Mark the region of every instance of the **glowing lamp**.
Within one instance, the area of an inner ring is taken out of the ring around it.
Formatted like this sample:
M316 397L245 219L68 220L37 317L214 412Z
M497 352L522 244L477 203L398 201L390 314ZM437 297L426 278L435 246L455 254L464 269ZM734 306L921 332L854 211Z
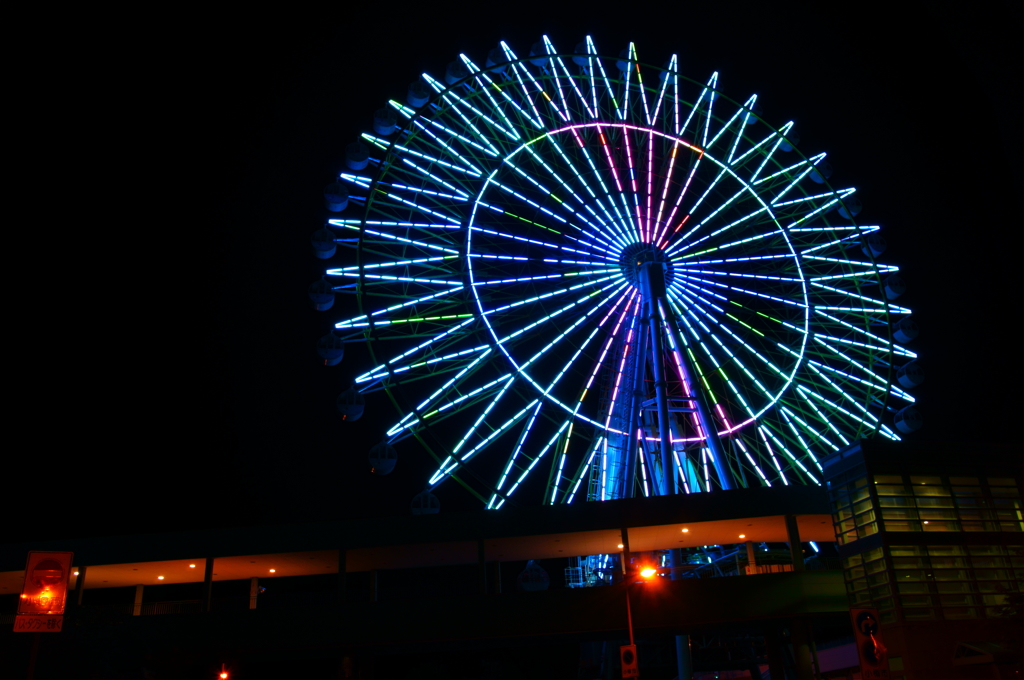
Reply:
M655 569L648 567L640 570L640 575L644 578L649 578L653 577L657 573Z
M689 531L689 529L687 528L683 528L682 531L684 533L688 533Z
M624 548L624 546L623 544L619 544L616 546L620 549Z
M276 569L270 569L269 572L271 573L275 573L276 571Z
M739 537L741 539L747 538L745 534L740 534Z

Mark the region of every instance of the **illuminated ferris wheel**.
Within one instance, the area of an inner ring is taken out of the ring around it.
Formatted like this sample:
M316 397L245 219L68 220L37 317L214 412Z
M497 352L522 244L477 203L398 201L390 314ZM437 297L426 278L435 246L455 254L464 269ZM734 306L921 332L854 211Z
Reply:
M521 57L503 43L480 64L461 54L440 80L425 74L410 86L406 102L391 101L374 115L373 130L347 149L346 170L327 190L328 207L338 213L313 239L318 256L343 255L309 291L318 309L330 308L337 292L355 292L359 311L338 319L319 347L328 364L340 359L344 343L367 341L375 364L338 400L341 412L358 417L365 393L385 389L398 411L377 450L379 472L389 470L401 441L414 437L435 462L427 491L454 479L491 509L512 501L555 503L754 486L821 483L820 458L864 436L896 438L921 426L908 390L922 380L914 353L899 345L917 335L909 310L892 302L905 288L894 267L875 260L885 247L876 227L858 224L855 189L831 189L825 154L802 156L792 122L776 128L763 120L756 95L738 104L719 92L717 72L703 83L681 76L675 54L660 68L642 62L633 44L616 57L602 56L590 38L563 54L545 37Z

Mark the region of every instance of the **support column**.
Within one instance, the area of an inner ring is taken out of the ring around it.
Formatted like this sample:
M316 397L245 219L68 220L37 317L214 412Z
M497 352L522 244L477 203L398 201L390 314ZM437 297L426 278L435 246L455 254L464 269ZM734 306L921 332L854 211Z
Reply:
M814 680L812 665L810 645L811 638L808 623L803 619L794 619L790 627L791 637L797 680Z
M207 612L211 610L212 602L212 589L213 581L214 557L207 557L205 561L203 593L202 600L202 611Z
M76 606L81 606L83 598L87 572L87 566L80 566L78 569L78 574L76 581L74 599Z
M132 616L140 616L142 607L144 585L138 584L136 587L133 611Z
M692 653L690 647L689 635L677 635L675 638L675 644L677 659L677 671L679 680L692 680L693 670Z
M490 563L488 567L489 584L488 589L491 594L502 594L501 571L501 561L495 561Z
M259 581L258 577L251 577L250 582L250 590L249 597L250 595L249 609L254 611L257 607L257 599L259 591Z
M796 515L785 515L786 528L793 565L793 570L801 572L804 571L804 561Z
M620 534L622 546L621 553L621 570L624 578L628 578L630 574L629 572L631 559L631 554L629 544L629 538L628 529L624 527L620 529Z
M337 586L337 595L339 603L344 603L346 600L347 562L347 550L341 547L337 552L338 569Z
M478 582L478 594L483 595L487 595L487 566L485 556L485 543L483 539L479 539L477 543Z
M658 300L665 295L664 275L660 263L647 263L638 268L646 319L648 323L650 355L655 382L655 395L658 417L662 475L659 481L659 495L668 495L672 492L670 482L674 468L670 438L669 411L664 364L664 340L662 336Z
M756 566L756 559L753 542L751 541L746 541L745 543L749 569L748 574L757 574Z
M625 459L625 471L622 497L631 498L635 495L638 441L637 443L637 433L640 427L640 421L642 405L645 396L643 390L646 369L647 349L647 332L641 321L635 325L636 335L635 351L633 358L633 383L630 387L631 400L626 439L628 444Z
M770 680L786 680L784 657L782 647L784 643L781 636L777 630L773 628L765 629L764 635L767 651Z
M709 407L705 401L704 391L700 389L698 380L682 341L682 337L676 325L674 317L669 308L669 317L666 321L666 326L672 335L673 343L678 350L683 376L690 388L693 397L690 401L697 414L705 436L705 443L708 449L722 489L727 490L734 488L732 476L721 442L718 436L716 424Z

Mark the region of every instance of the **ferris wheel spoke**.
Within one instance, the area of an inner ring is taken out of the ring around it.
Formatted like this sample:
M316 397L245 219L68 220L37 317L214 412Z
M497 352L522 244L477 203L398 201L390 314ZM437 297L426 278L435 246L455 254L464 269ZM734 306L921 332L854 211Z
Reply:
M535 405L536 400L497 428L492 428L490 434L485 436L474 446L461 456L457 455L463 446L475 435L477 430L494 408L500 402L514 382L514 375L503 383L496 396L488 400L484 409L472 426L465 433L452 451L441 464L428 482L432 489L451 474L455 469L464 465L479 451L486 447L497 437L504 433L523 417Z
M462 108L475 109L465 102L455 89L451 89L424 72L422 77L440 96L443 101L449 106L448 110L455 112L459 120L453 122L461 125L465 130L471 134L472 138L446 127L442 126L444 132L465 144L481 151L488 155L496 158L502 155L494 145L489 137L481 132L480 128L468 118ZM486 119L480 111L473 112ZM428 129L424 126L423 130L429 133ZM430 135L436 139L436 135Z
M525 75L530 84L528 87L520 77L520 82L523 83L523 89L526 96L532 102L534 98L530 95L531 90L539 95L537 101L546 101L547 106L541 105L541 109L548 113L551 121L556 125L562 124L570 122L568 116L560 109L558 105L541 84L536 79L523 62L519 62L513 65L516 69L517 78L521 74ZM552 110L555 115L551 115Z
M653 111L648 120L648 125L653 125L658 120L658 116L664 101L665 93L667 92L668 84L670 79L676 82L674 73L677 67L678 59L677 54L672 54L667 65L667 73L672 74L660 78L660 84L658 88L658 92ZM666 119L668 116L667 109L665 113Z
M390 143L386 140L365 133L361 136L382 150L391 149L423 159L452 171L476 178L482 177L482 170L474 166L463 156L450 147L439 142L436 137L424 127L422 130L432 137L433 141L438 143L437 148L420 138L414 139L416 143L429 149L429 153L425 150L415 149L406 144ZM461 165L437 157L438 152L448 152L462 163Z
M820 233L831 233L843 231L851 231L856 232L845 236L843 236L810 246L799 251L800 255L803 256L831 247L839 245L848 246L855 245L863 235L875 232L881 228L877 225L863 225L865 226L844 227L840 226L834 227L802 228L793 229L792 232L816 231ZM835 248L842 253L842 248Z
M630 227L619 211L611 191L598 169L587 147L582 140L578 140L579 144L578 152L585 158L600 187L600 196L595 196L594 200L606 219L605 223L612 231L611 237L622 247L627 246L633 239L630 233ZM588 191L593 191L588 182L587 187ZM585 182L584 175L580 175L581 180ZM607 199L608 206L604 205L606 201L600 197Z
M689 128L690 124L698 114L703 114L705 118L710 119L712 111L713 90L717 86L718 72L716 71L711 76L703 88L697 101L691 109L686 119L676 132L677 136L683 137ZM700 147L706 148L706 126L701 137ZM696 139L698 130L694 129L692 138Z
M377 310L368 314L362 314L335 323L335 328L340 329L356 327L356 324L365 325L370 325L372 319L379 316L394 313L422 303L432 301L437 302L439 298L444 299L452 294L464 289L464 285L459 287L423 296L401 303L389 306L385 308Z
M501 89L488 74L483 72L479 66L463 53L458 56L473 75L476 86L476 92L482 93L490 104L490 108L494 115L489 116L481 110L478 115L488 122L491 127L500 132L506 137L517 142L523 137L517 128L515 123L506 116L502 107L495 98L491 90L497 90L500 94ZM512 103L510 98L505 94L506 101ZM480 110L476 107L471 107L475 113ZM521 108L515 106L518 112L522 114ZM495 119L500 117L500 122Z
M519 86L524 101L528 103L534 115L532 119L538 129L544 129L545 125L544 119L536 106L529 90L523 79L521 73L526 70L521 64L518 57L504 41L499 44L505 52L509 62L507 70L511 72Z
M857 326L825 312L815 307L814 312L819 315L850 330L866 336L879 343L890 348L898 348L904 352L907 351L895 343L891 342L887 339L872 333L862 327Z
M573 117L568 105L562 86L562 80L559 74L559 66L561 66L561 70L565 72L568 79L568 73L557 52L548 37L545 34L542 38L542 42L548 55L547 71L550 77L548 81L553 81L555 85L555 90L558 96L557 100L560 105L556 104L556 108L561 111L565 119L571 121Z
M791 393L779 411L788 415L788 423L794 431L794 436L800 437L802 441L805 437L811 444L804 442L804 446L809 446L810 457L814 459L816 467L820 468L818 461L820 455L815 455L815 452L827 454L829 450L837 451L841 448L830 438L831 433L826 423L820 420L820 412L807 408L808 402L801 395L801 399L793 399Z
M526 479L536 466L554 446L566 428L570 426L571 422L571 418L567 418L563 423L561 427L548 441L535 456L531 457L526 453L522 457L530 458L530 462L526 468L522 471L518 478L509 489L506 498L510 497L520 485ZM499 509L504 503L506 499L502 499L494 508Z
M633 201L633 214L635 217L635 227L640 237L640 241L647 241L647 235L643 216L641 211L640 190L638 186L637 169L639 158L639 149L635 159L630 138L630 129L623 129L622 135L627 154L627 160L629 175L629 184Z
M862 374L871 378L874 383L884 390L885 380L871 369L831 344L819 336L815 336L813 340L830 351L830 353L843 359L847 365L852 366L860 370ZM894 385L889 388L889 393L897 397L913 401L912 397L904 391Z
M592 330L590 334L557 374L554 379L543 391L544 396L549 394L581 355L607 321L614 313L618 306L627 297L624 293ZM496 489L500 491L503 486L525 443L529 428L527 428L516 447L506 466L505 471ZM577 402L572 414L565 422L554 439L570 425L572 418L578 411L588 390L584 389ZM533 468L539 458L544 455L545 450L537 457L532 459L527 468L519 467L524 471L513 489L520 483ZM597 363L598 368L601 364L604 355L607 351L607 347L617 332L617 328L609 336L605 344L605 349ZM632 299L636 293L628 297ZM596 367L593 374L596 374ZM562 462L564 465L564 456Z
M912 359L918 358L917 354L896 345L888 347L859 342L848 338L842 338L824 333L816 333L813 335L830 343L838 343L855 348L867 357L876 356L880 352L891 352L894 354Z
M580 243L586 249L581 249L555 243L527 237L483 227L478 224L473 224L469 227L472 232L507 239L534 246L538 246L589 257L594 257L608 261L612 261L616 259L604 253L596 251L597 246L587 243ZM541 226L507 211L505 215L539 226ZM603 264L595 261L594 264Z
M571 86L574 93L575 93L580 106L582 106L588 120L597 118L596 109L592 108L583 92L580 88L576 78L571 75L562 59L558 56L557 62L562 73L565 79Z
M491 347L485 347L475 358L464 366L458 369L458 373L446 381L418 404L387 431L387 435L392 438L396 437L404 430L423 426L425 419L422 414L431 411L436 414L440 411L437 407L438 400L452 393L462 395L462 385L488 364L484 363L492 352ZM455 410L447 415L453 415L459 411ZM508 375L506 373L499 381Z
M763 353L759 351L740 337L726 325L717 320L697 305L693 305L696 309L704 314L722 330L727 336L750 354L773 373L775 377L788 381L790 376ZM734 363L749 377L751 381L764 395L774 401L774 397L769 389L763 385L737 356L729 352ZM714 338L719 345L724 348L728 345L720 340L713 331L706 327L706 333ZM799 354L787 349L788 351L799 359ZM687 313L699 322L697 318L687 309Z
M802 384L797 386L797 392L807 407L815 413L819 421L825 424L832 433L841 441L844 446L849 445L850 441L835 425L832 418L826 416L811 397L809 388Z
M839 449L833 445L822 435L811 427L805 420L801 418L787 406L782 406L779 410L792 437L803 451L806 458L810 460L817 469L817 472L811 474L820 474L822 468L816 455L804 436L813 437L812 444L820 441L827 442L834 451Z
M513 108L518 115L534 129L540 130L544 129L544 124L530 97L526 93L525 85L520 79L514 66L509 66L504 76L500 77L501 85L486 73L480 74L487 85L480 85L484 89L493 88L500 94L507 104ZM509 68L515 76L524 94L524 98L533 112L532 114L518 101L510 95L509 89L515 91L511 85L512 79L508 75ZM519 59L503 41L500 46L505 53L506 57L510 62Z
M556 197L554 193L538 184L530 177L524 174L519 167L509 162L505 163L526 177L540 190L555 199L562 208L581 220L594 231L589 231L576 226L576 228L591 238L608 246L612 246L611 242L605 237L604 231L615 226L615 221L607 211L575 167L565 156L560 146L551 136L546 136L547 141L561 154L563 160L581 184L591 195L605 214L604 218L600 217L579 194L574 191L568 182L555 171L549 164L544 162L530 144L524 147L534 161L538 163L560 186L571 194L574 200L597 220L598 224L592 223L586 215L574 209L564 201Z
M412 117L411 122L418 132L411 131L407 139L424 147L425 152L447 154L456 158L465 166L481 172L480 165L487 162L485 157L498 157L501 153L477 130L470 130L473 136L485 142L486 146L447 126L442 125L432 120L423 121L421 117ZM441 96L457 113L462 114L447 95ZM457 144L463 146L460 153ZM437 83L430 83L436 89Z
M479 67L475 64L464 53L458 56L474 75L474 80L478 86L475 90L468 82L465 86L471 90L472 97L463 97L451 89L448 94L454 98L453 105L467 109L473 115L486 122L490 129L500 134L494 141L506 144L510 141L517 142L522 141L522 134L518 132L510 120L506 117L491 92L492 88L498 89L490 78L482 79ZM492 116L473 103L472 96L479 97L480 92L484 94L491 106ZM468 119L463 117L464 122L469 123Z
M829 408L834 418L840 417L850 421L854 424L854 431L858 432L862 430L870 431L874 430L877 425L854 413L842 405L828 398L813 390L805 389L806 393ZM850 404L860 408L858 401L852 398L844 392L830 384L827 378L819 373L818 376L824 379L826 387L832 387L832 391L842 397L844 403Z
M604 67L604 60L597 56L596 46L589 35L586 39L588 52L593 55L591 59L591 73L593 73L593 65L596 64L608 99L612 104L617 120L625 120L624 112L615 95L616 93L610 82ZM596 93L598 88L594 88Z
M375 368L370 371L359 376L355 379L357 383L366 382L386 372L387 367L420 351L432 346L445 347L451 340L458 340L466 329L475 322L476 318L467 318L460 322L449 326L447 330L441 331L436 335L389 359L382 365Z
M730 358L731 362L735 364L757 390L763 398L767 399L769 403L773 403L777 397L746 365L738 356L729 349L727 344L712 330L701 324L705 329L705 331ZM744 341L726 326L720 323L716 325L734 341L761 363L771 370L775 378L785 380L789 379L786 373L763 354ZM699 319L688 309L686 315L691 316L695 322L700 323ZM714 318L698 307L698 310L708 316L711 321L715 322ZM756 418L758 414L748 411L751 418ZM744 398L738 395L742 404L747 404ZM682 316L683 321L689 326L686 316ZM690 325L691 334L697 335Z
M701 284L723 290L728 290L757 298L770 300L785 305L802 309L806 309L807 305L800 301L759 292L750 289L733 286L700 277L687 275L680 275L685 279L690 282Z
M811 285L840 295L875 304L875 308L844 308L844 311L862 311L874 313L881 313L910 314L912 310L886 302L880 299L870 297L851 291L830 286L814 281L810 281ZM823 309L836 309L826 306L822 306Z
M792 450L798 442L792 441L789 435L789 429L786 425L784 416L781 423L765 419L763 428L777 449L781 451L788 460L790 470L801 476L806 477L812 484L820 485L820 481L806 466Z
M545 403L543 400L538 400L534 409L519 435L516 443L503 469L503 471L495 488L495 492L491 497L488 503L487 509L493 509L494 505L498 501L506 482L514 467L517 466L517 462L525 444L528 440L530 432L537 421L538 416Z
M746 127L749 112L756 101L757 95L752 95L722 126L707 144L708 149L714 147L718 141L733 127L733 133L732 140L729 146L729 150L724 160L724 165L733 166L736 149Z
M575 353L556 375L554 381L543 390L543 394L547 396L582 354L601 328L614 313L620 303L627 298L627 294L623 294L615 304L596 325L588 336ZM549 447L567 427L570 434L572 430L572 419L578 412L587 394L587 388L583 389L572 412L549 444ZM609 346L618 332L622 316L619 323L609 335L601 354L592 373L591 381L603 362ZM511 457L506 467L506 471L498 485L500 490L525 441L525 434ZM533 468L536 463L547 451L547 446L537 457L532 459L530 464L523 472L516 484L509 493L511 493ZM559 471L555 481L552 499L557 492L564 466L566 454L564 450L559 465ZM635 292L628 296L631 301L635 296ZM568 449L568 437L565 448Z
M555 196L554 192L543 186L513 163L506 163L519 174L530 181L541 193L552 198L558 203L560 208L564 209L574 217L579 219L591 229L585 229L554 213L544 208L534 201L524 196L511 187L492 178L490 182L503 191L535 209L540 211L573 228L595 241L611 248L611 244L603 235L601 229L602 225L595 225L584 215L573 209L560 199ZM511 215L524 222L532 224L536 223L508 212L501 208L479 201L478 202L494 211ZM579 199L563 181L562 186ZM603 249L595 243L587 242L593 247ZM556 180L561 182L561 178L552 172Z

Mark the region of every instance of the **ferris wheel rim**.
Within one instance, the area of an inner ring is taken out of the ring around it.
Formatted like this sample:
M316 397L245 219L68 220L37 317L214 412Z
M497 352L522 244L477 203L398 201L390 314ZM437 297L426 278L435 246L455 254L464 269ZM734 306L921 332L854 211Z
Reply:
M364 248L364 238L368 233L368 219L373 203L378 197L376 192L394 166L395 159L402 157L397 143L403 138L399 134L384 148L384 158L376 166L376 170L368 187L366 202L358 228L360 238L357 247L357 261L359 265L359 287L360 293L357 297L357 303L360 314L366 316L369 311L368 305L371 298L364 293L367 280L367 270L363 268ZM783 395L793 392L798 392L804 387L797 379L805 358L805 347L810 335L809 304L807 302L804 324L804 331L799 356L794 362L784 385L775 392L771 400L746 421L721 429L715 428L720 435L728 435L738 431L771 409L782 400ZM628 63L643 67L647 71L671 73L675 77L702 88L701 97L708 91L714 92L716 98L720 96L724 100L742 109L747 105L739 103L720 92L717 88L717 73L712 76L715 87L711 87L711 82L701 83L675 71L642 62L634 61L630 58ZM500 348L506 359L513 367L518 368L517 362L506 349L504 344L496 333L484 308L477 288L471 285L469 288L475 305L475 314L487 327L492 347ZM865 404L873 407L872 400L876 401L880 397L884 402L893 397L889 388L892 384L893 361L889 361L885 370L886 375L883 381L884 385L875 384L863 389ZM473 258L470 256L475 212L478 204L474 202L473 214L462 224L450 226L466 231L464 252L465 258L464 266L472 283L474 268ZM443 107L434 109L428 104L417 109L401 127L403 131L409 130L417 119L442 116L446 111ZM478 72L471 71L466 77L437 92L430 98L430 102L438 101L447 93L456 92L487 69L483 69ZM403 404L405 395L388 384L383 386L399 413L409 413L416 410L409 404ZM877 285L881 283L883 274L873 254L865 251L865 255L870 263L871 277ZM377 341L374 333L367 329L365 335L371 358L378 365L385 364L378 357L375 347ZM566 125L563 129L548 129L540 130L534 139L524 145L565 131L581 124ZM431 428L421 428L406 433L416 437L434 457L438 457L422 436L424 432L435 434ZM589 418L583 414L574 414L574 418L579 416L592 427L603 428L607 431L622 434L622 430L610 429L601 423ZM797 256L784 226L776 221L780 229L786 235L794 260L799 270L801 258ZM715 159L714 155L710 153L709 158L725 171L731 173L738 182L743 183L743 179L731 171L727 165ZM849 221L852 225L855 235L861 237L870 232L860 225L851 217ZM808 282L801 269L799 278L801 283L805 304L808 299ZM671 439L673 443L689 443L703 441L704 437ZM506 62L505 66L516 64L522 65L531 61L533 55ZM892 314L890 306L886 305L877 311L887 322ZM761 123L774 130L760 115L746 110L746 118L755 118ZM886 323L887 346L894 347L891 324ZM565 52L553 53L546 56L557 58L579 56L577 52L569 53ZM840 199L840 192L833 189L826 179L822 188ZM810 160L793 144L791 150L807 164ZM611 61L616 57L602 56L588 52L583 56ZM487 179L476 194L478 198L488 190L489 179ZM528 380L534 390L543 391L541 387L532 380ZM570 406L561 402L557 402L563 411L571 411ZM590 125L614 126L616 123L609 121ZM661 131L648 128L648 133L663 135ZM496 167L489 177L494 176L501 167ZM546 77L542 74L536 77L541 81ZM693 106L699 105L700 100L699 96ZM558 75L548 78L557 81ZM507 154L506 159L519 151ZM788 125L780 129L780 132L788 129ZM757 197L757 192L751 191L752 196ZM890 353L886 356L892 357L892 350L886 350ZM479 93L469 93L473 96L480 96ZM641 85L651 91L656 89ZM801 398L808 399L802 393ZM618 123L624 127L626 123ZM634 51L630 56L636 56ZM874 429L878 429L879 423Z

